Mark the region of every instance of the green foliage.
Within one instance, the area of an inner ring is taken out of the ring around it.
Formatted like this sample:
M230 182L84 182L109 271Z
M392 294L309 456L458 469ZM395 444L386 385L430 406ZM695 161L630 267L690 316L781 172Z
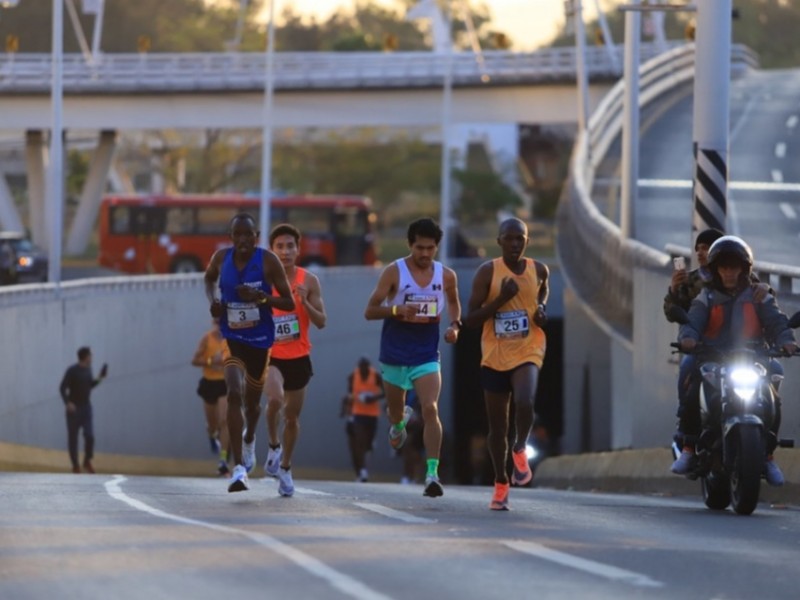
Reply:
M733 5L738 11L740 18L733 20L733 42L747 45L758 54L762 68L784 68L800 66L800 46L796 42L796 33L800 28L800 3L796 0L734 0ZM604 0L602 4L614 41L619 44L624 42L624 14L615 8L619 5L627 2L622 0ZM694 13L667 12L665 19L666 38L674 40L684 40L687 26L695 17ZM552 41L553 46L574 46L574 34L570 24L559 32ZM598 20L586 21L587 44L594 43L595 31L598 27Z
M455 213L463 223L478 223L488 220L492 220L497 211L504 209L512 209L522 206L523 202L515 192L504 183L499 175L490 171L454 170L454 178L461 184L462 192Z

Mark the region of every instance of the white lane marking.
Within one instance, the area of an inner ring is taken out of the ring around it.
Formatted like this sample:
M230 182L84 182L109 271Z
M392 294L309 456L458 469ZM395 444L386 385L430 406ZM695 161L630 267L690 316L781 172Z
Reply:
M399 520L408 523L424 524L437 522L434 520L420 517L392 509L381 505L369 503L353 503L358 507L377 513L390 518Z
M791 129L795 128L798 123L798 118L796 115L792 115L787 119L786 126L787 128Z
M664 587L663 583L641 574L553 550L536 543L524 541L503 541L502 544L514 550L566 566L593 574L608 579L621 582L640 587Z
M783 181L783 175L781 170L777 169L772 169L771 174L773 182L778 183L782 183Z
M104 483L108 495L136 509L156 517L188 525L196 526L220 532L242 536L286 558L305 571L326 581L334 588L346 595L359 600L390 600L390 597L370 588L359 581L326 565L317 559L271 536L175 515L152 507L145 503L130 497L121 490L120 485L127 478L116 474L113 479Z
M784 215L788 219L796 219L797 217L796 211L794 209L789 203L783 202L779 204L779 206Z
M776 144L775 149L775 156L778 158L784 158L786 154L786 145L784 142L780 142Z
M800 192L800 183L739 181L735 181L728 184L728 188L733 190L752 191L769 191L792 192ZM689 189L692 187L692 180L662 179L639 179L639 186L643 188L656 188Z

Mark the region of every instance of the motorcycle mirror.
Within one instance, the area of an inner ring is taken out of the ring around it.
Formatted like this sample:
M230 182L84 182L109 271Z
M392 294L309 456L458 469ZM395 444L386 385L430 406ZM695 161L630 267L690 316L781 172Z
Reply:
M796 312L796 314L795 312L789 320L789 327L792 328L796 328L800 327L800 311Z
M674 304L668 309L668 315L672 321L683 325L689 322L688 314L684 309ZM800 321L798 324L800 325Z

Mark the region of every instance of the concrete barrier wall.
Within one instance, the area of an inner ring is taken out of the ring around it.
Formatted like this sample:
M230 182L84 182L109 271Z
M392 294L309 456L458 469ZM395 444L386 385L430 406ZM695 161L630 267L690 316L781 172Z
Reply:
M17 286L0 290L0 372L4 373L0 396L0 441L64 450L66 444L64 409L57 389L65 369L76 361L75 352L81 344L93 347L95 373L104 361L109 363L109 377L93 391L97 448L99 452L169 458L210 459L200 398L194 393L201 372L189 362L210 319L200 274L168 276L84 280L65 283L57 294L52 286ZM330 320L324 331L312 330L314 376L310 384L302 422L302 441L296 451L296 463L347 471L350 467L343 422L339 418L340 400L346 390L346 379L362 354L377 362L381 322L368 322L362 317L367 298L377 281L378 270L370 268L323 269L319 274ZM400 461L391 459L388 446L380 435L372 462L375 469L400 475ZM260 427L259 460L266 454L265 430ZM442 404L449 403L445 387Z

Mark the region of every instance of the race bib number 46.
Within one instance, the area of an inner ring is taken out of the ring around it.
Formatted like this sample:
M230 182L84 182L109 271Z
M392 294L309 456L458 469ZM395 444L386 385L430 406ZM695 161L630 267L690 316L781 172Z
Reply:
M260 316L258 306L254 303L228 303L226 307L227 311L227 318L229 329L241 329L254 327L260 322Z
M494 323L494 329L496 337L505 339L526 337L529 332L529 320L526 310L511 311L499 312L495 314Z
M296 314L292 313L293 314L282 315L273 317L275 325L275 343L293 341L299 339L300 335L300 330L298 318Z

